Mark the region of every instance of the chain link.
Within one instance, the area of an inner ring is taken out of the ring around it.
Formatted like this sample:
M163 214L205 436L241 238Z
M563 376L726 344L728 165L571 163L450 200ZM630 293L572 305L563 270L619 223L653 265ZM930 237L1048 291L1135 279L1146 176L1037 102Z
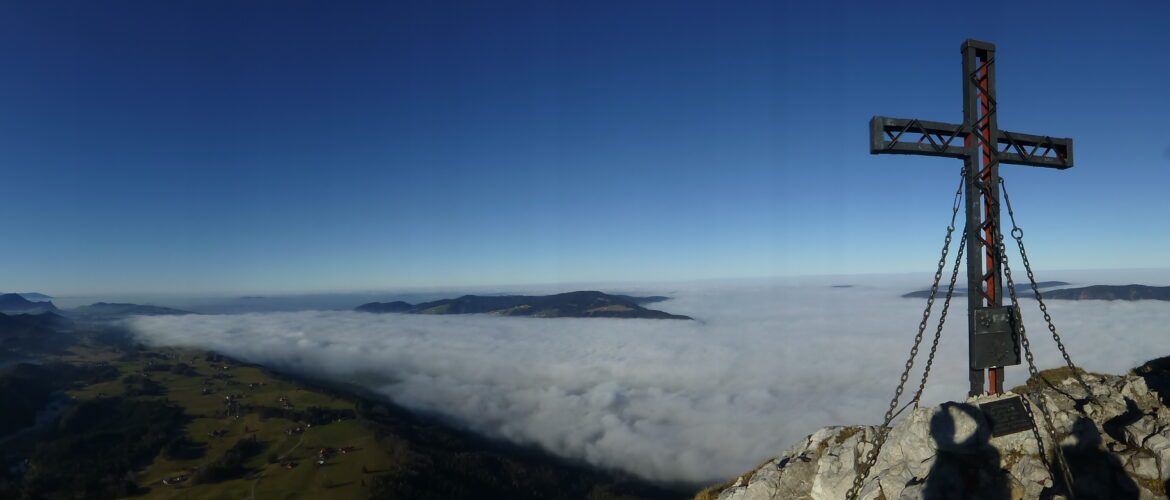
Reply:
M1044 302L1029 261L1023 241L1023 230L1017 224L1005 183L1000 177L1000 185L1012 225L1011 235L1016 242L1035 298L1046 322L1047 327L1073 376L1085 391L1088 399L1099 406L1099 402L1083 378L1079 369L1071 359L1060 337Z
M871 448L866 454L846 498L850 500L856 499L865 480L874 465L890 430L890 424L899 412L895 412L919 350L938 290L955 228L955 222L962 197L963 182L956 191L951 222L948 226L939 262L912 348L899 382ZM1071 372L1092 402L1099 404L1067 352L1044 302L1029 261L1023 242L1023 230L1017 224L1004 181L999 179L1012 225L1011 236L1016 242L1033 292L1049 330ZM1012 274L1008 261L1002 230L997 228L995 237L1013 310L1015 323L1031 378L1040 379L1023 322ZM933 362L949 308L966 244L966 230L960 244L937 327L919 386L912 400L913 405L918 408ZM1054 451L1061 474L1071 499L1073 479L1066 460L1056 438L1056 432L1044 393L1038 390L1032 392L1054 446ZM1029 418L1033 423L1032 429L1042 461L1051 470L1033 411L1033 402L1024 397L1023 402Z
M950 303L954 292L960 267L962 262L967 240L966 235L966 230L964 230L956 255L955 261L947 291L942 308L939 315L939 319L928 357L926 362L919 386L912 401L915 408L918 408L929 375L931 370L948 312Z
M1011 270L1008 261L1002 230L997 228L995 235L1005 279L1012 306L1015 325L1015 329L1020 337L1031 378L1039 378L1039 373L1036 367L1020 309ZM1054 450L1061 474L1068 490L1066 493L1072 498L1072 491L1073 479L1066 460L1060 447L1055 428L1042 391L1036 389L1034 393L1037 405L1041 411L1047 430L1054 445ZM1033 430L1036 436L1039 449L1043 452L1043 443L1035 426ZM1034 426L1036 420L1029 406L1027 410ZM1014 227L1012 231L1013 237L1017 232L1018 227ZM1011 210L1009 201L1009 215ZM1022 229L1018 232L1022 235Z
M955 195L950 223L947 227L943 246L925 308L907 361L894 395L884 416L883 424L877 431L873 446L865 455L865 460L861 465L851 487L846 494L847 500L855 500L865 479L876 462L889 431L889 425L895 416L895 412L912 368L925 332L946 263L955 228L955 223L962 199L963 181L961 181ZM955 278L952 278L951 290L948 290L947 301L948 306ZM931 359L937 346L937 336L932 347ZM963 169L961 179L966 178L966 169Z
M1031 401L1025 396L1020 398L1031 425L1031 429L1033 436L1037 443L1039 458L1049 472L1051 477L1052 466L1048 459L1042 437L1040 433L1039 428L1036 424L1036 420ZM1054 445L1059 445L1054 442Z

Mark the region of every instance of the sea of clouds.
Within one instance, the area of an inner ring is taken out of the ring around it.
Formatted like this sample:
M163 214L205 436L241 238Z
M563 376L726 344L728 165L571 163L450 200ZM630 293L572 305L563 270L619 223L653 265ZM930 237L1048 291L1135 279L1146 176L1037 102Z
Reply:
M711 282L636 291L671 295L672 299L649 307L694 317L695 321L611 319L511 318L482 315L436 316L318 311L143 317L130 320L131 327L145 343L213 349L245 360L326 379L362 384L409 408L437 413L470 430L515 442L537 445L555 454L665 482L712 482L740 475L823 425L879 423L908 355L926 301L899 296L922 287L922 276ZM1074 361L1089 370L1118 373L1170 351L1170 302L1051 301L1050 310ZM955 298L924 399L927 404L963 398L967 388L965 299ZM1032 300L1023 303L1028 331L1041 369L1063 363ZM931 324L903 402L914 392L935 326ZM1023 382L1025 367L1008 368L1007 386Z

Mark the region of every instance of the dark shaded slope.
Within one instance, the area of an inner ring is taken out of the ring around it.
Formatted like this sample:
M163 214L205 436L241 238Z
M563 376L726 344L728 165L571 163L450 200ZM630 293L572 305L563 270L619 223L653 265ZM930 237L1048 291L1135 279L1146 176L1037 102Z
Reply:
M188 419L180 407L166 400L129 398L108 398L82 402L62 415L56 424L57 430L50 438L40 443L29 460L30 469L23 479L26 491L37 492L35 498L75 498L112 499L131 495L140 492L131 471L150 463L165 445L179 436Z
M1153 359L1134 369L1133 373L1143 378L1149 388L1157 394L1164 405L1170 404L1170 356L1167 356L1159 358Z
M586 465L555 457L542 450L496 441L454 428L438 420L413 413L390 402L359 401L357 408L359 418L368 421L374 430L380 445L400 450L403 459L400 464L374 478L370 492L371 499L407 499L414 500L460 498L569 499L656 499L683 498L691 488L685 487L675 490L654 485L620 473L596 470Z
M71 324L66 318L51 312L45 312L40 314L0 314L0 361L24 355L57 352L75 340L69 333L62 330Z
M119 372L110 365L85 365L79 366L62 363L54 363L45 365L22 363L0 370L0 399L4 406L4 411L0 411L0 437L8 435L13 432L32 425L36 414L44 408L58 391L62 391L75 383L91 384L115 379Z

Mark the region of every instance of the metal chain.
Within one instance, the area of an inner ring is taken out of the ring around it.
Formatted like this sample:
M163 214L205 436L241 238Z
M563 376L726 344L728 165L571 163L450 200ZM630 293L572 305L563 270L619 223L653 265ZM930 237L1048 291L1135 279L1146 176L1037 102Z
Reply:
M1031 425L1032 434L1036 441L1038 449L1039 457L1042 462L1051 475L1052 465L1049 463L1042 438L1039 431L1039 427L1035 424L1036 420L1031 401L1025 397L1020 398Z
M1030 377L1039 377L1039 373L1036 367L1022 318L1014 283L1006 252L1002 230L997 228L995 235L1007 287L1012 305L1016 331L1018 332L1024 351ZM1045 397L1042 391L1037 390L1035 393L1037 405L1040 409L1050 436L1054 445L1054 450L1061 473L1068 489L1067 494L1071 500L1073 494L1072 489L1073 482L1071 472L1059 444L1051 415L1044 401ZM1028 411L1034 426L1036 421L1029 407ZM1037 435L1038 447L1043 450L1042 442ZM1034 430L1034 434L1038 434L1038 431Z
M950 303L954 292L960 267L962 262L966 244L966 230L964 230L958 248L949 284L942 308L940 312L937 328L932 343L919 386L912 401L915 408L918 408L929 375L931 370L948 312Z
M961 205L963 184L962 180L956 190L951 220L947 230L934 278L912 348L894 395L885 414L882 426L878 429L873 447L865 454L865 461L861 465L851 487L846 494L847 500L855 500L865 479L876 462L889 430L889 426L895 415L896 409L918 352L931 312L936 297L943 272L945 268L958 212ZM960 179L965 179L967 170L964 168Z
M1071 359L1060 337L1044 302L1029 261L1023 241L1023 230L1017 224L1005 183L1000 177L1001 188L1012 225L1011 235L1016 242L1033 292L1047 325L1047 327L1073 376L1085 391L1088 398L1095 404L1100 405L1092 391L1082 377L1078 368Z

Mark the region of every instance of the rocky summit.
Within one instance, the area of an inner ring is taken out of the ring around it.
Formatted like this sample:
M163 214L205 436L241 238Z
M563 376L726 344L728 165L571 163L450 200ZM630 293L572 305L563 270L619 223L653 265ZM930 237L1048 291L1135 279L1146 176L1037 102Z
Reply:
M978 405L1015 396L1010 392L1001 396L987 396L908 410L890 427L888 437L857 498L869 500L917 499L984 499L991 500L1051 498L1102 499L1165 499L1170 472L1170 411L1158 394L1163 379L1140 370L1125 376L1083 374L1084 381L1095 398L1088 398L1085 390L1066 369L1063 377L1032 378L1024 396L1034 411L1037 428L994 437L988 417ZM700 493L698 498L726 500L787 499L844 499L868 451L872 449L879 426L837 426L822 428L751 472ZM1059 456L1036 403L1039 397L1047 402L1059 447ZM1072 480L1071 496L1061 473L1060 459L1066 464ZM1044 452L1036 444L1039 434Z

